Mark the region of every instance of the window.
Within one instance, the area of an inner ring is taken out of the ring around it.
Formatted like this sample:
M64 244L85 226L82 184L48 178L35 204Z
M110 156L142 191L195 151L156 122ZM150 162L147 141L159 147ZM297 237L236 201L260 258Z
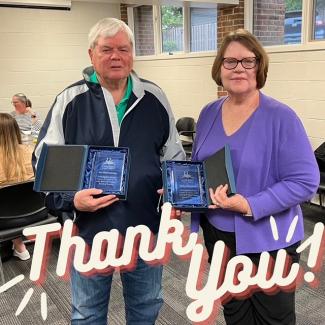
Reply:
M301 43L302 21L302 11L300 10L295 10L287 12L286 11L285 18L284 41L284 44L297 44Z
M167 6L161 6L161 20L162 42L162 52L165 53L165 52L170 53L176 52L183 51L184 37L183 14L183 7Z
M161 53L169 54L194 52L215 51L217 47L217 10L215 5L206 5L206 7L191 7L186 3L184 7L171 5L144 5L133 7L128 9L128 19L132 22L135 38L135 51L137 56L160 54Z
M265 45L299 44L302 40L302 0L286 0L273 2L268 0L254 0L253 27L253 32L264 46Z
M325 0L316 0L314 5L313 16L313 32L312 39L317 40L324 40L325 38Z
M191 52L206 51L212 51L216 50L217 46L217 10L210 9L204 8L190 8L190 15L191 33L190 48Z

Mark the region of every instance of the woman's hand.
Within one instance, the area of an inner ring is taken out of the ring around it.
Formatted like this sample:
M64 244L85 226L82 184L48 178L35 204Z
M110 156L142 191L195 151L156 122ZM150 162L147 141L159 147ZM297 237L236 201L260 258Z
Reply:
M30 108L32 107L27 106L26 108L26 112L30 113L32 118L36 118L36 113Z
M227 192L228 187L227 183L226 185L219 185L214 192L213 189L209 188L210 197L212 202L214 204L208 207L212 209L221 208L227 210L238 212L246 215L250 215L250 217L252 213L249 205L247 200L242 195L238 194L236 194L230 197L227 196Z
M31 115L32 123L33 124L35 124L36 120L36 113L30 108L32 107L27 106L26 108L26 112L27 112Z
M74 205L77 210L82 211L93 212L97 211L97 210L108 206L119 200L116 196L117 195L107 195L100 197L96 198L93 196L101 194L103 191L99 189L91 188L93 189L85 189L77 192L74 197Z

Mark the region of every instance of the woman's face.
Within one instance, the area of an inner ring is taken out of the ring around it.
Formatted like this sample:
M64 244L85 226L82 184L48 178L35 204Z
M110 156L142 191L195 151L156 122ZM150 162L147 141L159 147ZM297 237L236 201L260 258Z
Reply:
M16 112L21 114L25 113L26 109L26 104L17 97L14 96L12 99L12 103L15 108Z
M239 95L247 94L256 90L257 89L256 74L258 66L257 65L251 69L245 69L239 61L237 65L234 69L226 69L223 64L221 67L221 78L224 89L228 91L230 95L234 96ZM239 42L233 41L228 46L224 54L224 58L234 58L238 60L241 60L245 58L254 58L255 54L249 50Z

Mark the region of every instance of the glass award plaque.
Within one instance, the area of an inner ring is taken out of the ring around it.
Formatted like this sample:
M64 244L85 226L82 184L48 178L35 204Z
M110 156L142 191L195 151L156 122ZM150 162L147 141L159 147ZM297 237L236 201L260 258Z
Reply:
M207 199L204 172L202 163L197 162L177 161L168 161L163 164L163 171L164 175L163 179L164 187L164 201L170 202L174 207L184 209L182 210L193 209L201 207L208 207L208 203Z
M228 184L228 188L227 195L230 196L236 193L235 181L229 146L225 145L224 147L202 162L180 161L163 161L162 166L164 197L164 202L170 202L173 207L186 211L191 211L200 210L205 211L212 204L209 193L209 188L215 189L220 185Z
M93 188L102 189L104 194L114 194L118 196L124 196L126 189L128 174L128 148L90 147L89 149L87 161L83 188Z

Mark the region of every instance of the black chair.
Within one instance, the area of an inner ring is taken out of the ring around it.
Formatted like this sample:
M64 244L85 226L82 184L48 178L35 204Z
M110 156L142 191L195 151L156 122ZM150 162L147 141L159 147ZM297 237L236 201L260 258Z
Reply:
M180 139L183 147L186 154L187 159L191 158L193 144L196 131L196 123L193 117L183 117L179 119L178 119L176 123L176 128L180 136Z
M320 183L317 192L319 196L319 202L321 207L325 207L323 205L323 196L325 193L325 142L324 142L316 149L314 153L315 153L316 160L319 167L320 175Z
M323 202L323 196L325 193L325 172L320 172L320 182L317 192L319 196L319 201L320 205L322 208L324 207Z
M47 209L44 205L44 194L35 192L33 190L34 181L27 181L29 182L18 183L0 188L0 243L2 243L20 237L24 228L52 223L57 221L56 217L49 214ZM0 257L0 273L2 284L5 284L2 262Z

